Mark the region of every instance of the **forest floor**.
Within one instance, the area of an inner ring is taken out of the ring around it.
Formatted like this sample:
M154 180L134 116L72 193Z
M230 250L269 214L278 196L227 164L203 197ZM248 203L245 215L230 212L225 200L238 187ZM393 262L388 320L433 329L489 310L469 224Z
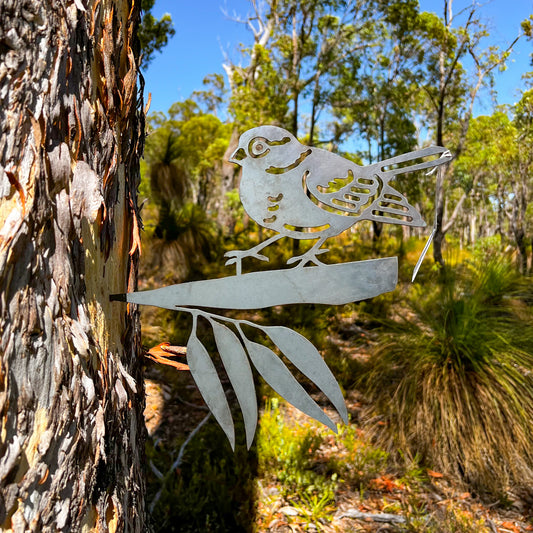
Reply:
M520 499L509 499L502 508L502 501L484 502L478 497L468 492L457 482L429 469L419 469L414 478L410 480L401 466L396 470L390 466L379 472L374 472L364 488L362 484L359 491L351 484L340 481L335 492L335 501L328 507L318 514L312 505L295 504L292 497L278 497L284 490L276 480L257 480L260 488L257 499L259 531L282 533L306 531L342 532L398 532L411 531L449 533L454 532L521 533L533 530L530 511ZM315 459L315 468L320 469L321 465L327 465L331 458L341 452L335 438L325 438ZM347 395L346 402L350 415L361 411L361 403L358 394L354 392ZM282 410L290 427L304 416L287 403ZM365 436L361 430L358 435L364 442Z
M364 427L368 427L368 412L361 394L355 390L346 390L345 397L350 419L349 426L339 425L338 435L303 414L282 400L263 397L263 407L256 441L251 452L246 452L241 442L240 461L254 455L257 466L253 474L253 487L247 509L253 516L247 525L211 527L189 526L178 531L250 531L280 533L311 531L334 532L420 532L451 533L455 532L520 533L533 531L533 509L531 503L511 493L502 498L491 500L469 492L463 484L415 461L399 460L395 455L376 448ZM176 372L172 369L148 363L146 386L147 399L145 417L153 449L148 455L150 469L156 474L150 481L152 498L162 478L183 476L195 453L206 453L194 441L202 441L202 430L184 447L183 443L205 417L207 410L188 372ZM344 358L363 359L368 356L372 343L371 334L362 342L354 343L341 337L330 339L339 347ZM334 420L337 415L325 405L319 392L314 392L313 397ZM175 464L178 454L182 459L173 472L162 472L162 465ZM227 448L232 453L220 430L220 442L215 446ZM178 507L183 494L169 494ZM162 525L155 531L175 531ZM187 490L187 483L194 483L185 479L181 490ZM374 430L380 431L380 421L375 421ZM235 477L252 475L248 471ZM360 331L356 332L362 339L366 335ZM236 401L229 391L230 403ZM243 506L242 497L235 505ZM207 486L208 479L199 481ZM219 504L210 502L211 509ZM162 508L159 513L171 512ZM156 516L154 523L162 523Z

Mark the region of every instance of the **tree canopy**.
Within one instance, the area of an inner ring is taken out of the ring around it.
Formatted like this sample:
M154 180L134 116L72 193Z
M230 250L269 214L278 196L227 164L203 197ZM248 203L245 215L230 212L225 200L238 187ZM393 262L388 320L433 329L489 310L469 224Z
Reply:
M227 187L229 172L223 161L224 147L235 142L239 133L253 126L272 123L286 128L308 144L334 149L359 162L370 163L434 143L449 148L456 158L441 178L434 176L409 178L401 185L420 207L427 222L436 217L434 259L443 265L442 245L448 232L465 244L477 238L497 234L515 246L527 264L530 244L530 164L528 157L530 98L526 90L517 106L497 107L491 117L475 117L475 109L480 99L498 101L494 89L494 76L505 67L519 38L531 38L531 18L522 23L520 36L499 48L491 44L482 6L474 2L456 13L453 0L441 0L441 15L421 11L417 0L386 2L382 0L328 0L319 2L298 0L251 0L253 15L237 21L250 28L250 43L243 43L238 61L225 58L224 75L217 73L206 77L204 90L195 92L188 100L174 104L167 114L152 115L150 122L153 132L147 139L147 171L153 181L157 157L171 157L169 163L183 182L180 196L200 205L204 211L217 210L232 203L219 200L232 189ZM510 172L512 162L527 192L521 194L515 181L495 178ZM513 139L511 148L493 138L507 120L505 139ZM165 196L173 179L153 189L155 200L160 192ZM382 231L374 224L374 232Z

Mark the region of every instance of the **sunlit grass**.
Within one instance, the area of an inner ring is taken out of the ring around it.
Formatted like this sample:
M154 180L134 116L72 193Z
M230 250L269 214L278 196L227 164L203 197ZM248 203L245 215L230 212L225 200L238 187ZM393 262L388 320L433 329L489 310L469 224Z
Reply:
M298 531L306 531L311 524L318 531L344 531L347 523L336 518L342 494L351 494L350 504L356 509L368 509L368 517L376 513L386 513L398 517L398 521L390 525L387 531L429 533L484 533L488 531L483 517L464 508L461 503L449 500L445 506L433 505L428 495L432 483L425 467L418 460L405 457L400 461L371 442L370 437L355 424L340 426L337 436L311 419L294 418L294 412L281 400L275 397L267 399L261 418L257 441L258 466L256 516L258 531L268 531L271 525L282 523L290 524Z
M283 415L279 408L279 400L275 398L270 398L261 417L257 438L258 471L261 476L277 481L281 484L283 495L302 494L319 496L320 500L324 495L328 501L333 499L337 479L336 475L325 475L314 470L315 463L319 448L322 442L322 437L312 424L288 425L284 420Z

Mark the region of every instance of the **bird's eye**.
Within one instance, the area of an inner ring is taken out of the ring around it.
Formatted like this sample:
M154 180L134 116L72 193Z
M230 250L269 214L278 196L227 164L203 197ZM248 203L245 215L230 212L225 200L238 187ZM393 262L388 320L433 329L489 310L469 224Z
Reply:
M251 156L255 158L264 156L270 151L266 139L259 137L254 139L250 143L249 148L249 152Z

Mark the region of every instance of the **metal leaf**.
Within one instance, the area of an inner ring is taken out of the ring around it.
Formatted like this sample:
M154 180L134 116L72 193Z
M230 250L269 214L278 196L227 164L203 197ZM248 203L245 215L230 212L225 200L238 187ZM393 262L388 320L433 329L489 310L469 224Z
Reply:
M211 321L215 339L218 350L226 371L237 397L243 416L245 427L247 445L249 449L253 440L257 424L258 415L256 394L252 371L245 351L238 337L227 327L215 321Z
M217 372L208 352L196 336L195 331L195 326L187 344L187 358L191 373L205 402L226 434L233 450L235 447L235 437L233 420L225 394Z
M348 424L348 414L341 390L335 378L318 351L310 341L300 334L286 327L278 326L260 327L281 351L302 373L316 384L324 393L332 403L339 413L344 422Z
M248 352L253 364L268 384L278 393L290 403L303 412L330 427L334 432L338 432L336 426L309 395L295 378L286 366L274 352L265 346L251 341L245 338L244 340Z

